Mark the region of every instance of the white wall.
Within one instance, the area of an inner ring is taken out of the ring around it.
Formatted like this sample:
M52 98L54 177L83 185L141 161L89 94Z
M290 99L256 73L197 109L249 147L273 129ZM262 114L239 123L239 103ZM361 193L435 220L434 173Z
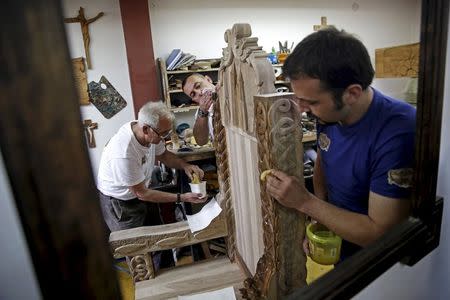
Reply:
M450 36L449 34L447 47L446 70L443 115L438 179L437 194L444 197L444 210L442 220L440 246L421 261L412 267L397 264L371 284L354 298L363 300L394 299L403 299L414 300L431 299L435 300L442 299L450 299L450 215L450 145Z
M328 23L357 35L367 47L374 63L375 49L409 43L418 42L420 35L420 0L381 0L377 1L367 0L342 0L338 1L322 0L286 0L282 1L264 0L191 0L187 1L173 0L149 0L149 8L155 57L167 58L172 49L179 48L200 58L217 58L222 56L222 48L226 46L223 36L226 29L231 28L234 23L250 23L253 32L252 36L259 37L259 44L265 51L270 52L273 45L278 51L278 41L288 40L289 47L293 41L295 45L302 39L313 31L313 25L320 24L321 16L327 16ZM402 98L409 79L377 79L373 82L375 87L392 96ZM191 113L178 116L178 122L192 123ZM359 6L356 10L352 8L354 2Z
M118 0L98 0L94 1L80 0L63 0L63 13L64 17L76 17L80 6L85 9L85 17L88 19L95 17L99 12L104 12L104 16L89 25L90 39L90 50L92 69L87 69L87 79L88 83L92 81L98 82L103 74L108 80L127 102L127 106L111 118L107 120L93 104L81 106L82 120L89 119L98 123L98 129L93 131L96 141L96 148L89 148L89 152L92 164L93 173L95 178L97 173L101 155L104 146L118 129L123 124L134 119L134 111L123 30L119 2ZM81 28L79 23L69 23L65 24L71 57L85 57Z

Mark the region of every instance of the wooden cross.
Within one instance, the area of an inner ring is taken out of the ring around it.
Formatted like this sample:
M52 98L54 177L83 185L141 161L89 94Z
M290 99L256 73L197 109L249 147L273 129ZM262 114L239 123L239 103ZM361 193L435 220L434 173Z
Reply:
M89 49L90 40L88 26L91 23L95 21L104 15L104 14L105 13L101 12L95 17L90 19L86 19L84 14L84 10L81 6L78 13L78 16L73 18L66 18L64 19L65 23L74 23L79 22L81 26L82 36L83 34L83 40L86 57L86 58L88 69L91 69L91 63Z
M323 16L321 18L321 24L319 25L314 25L313 27L314 31L316 31L326 28L333 26L334 25L328 25L327 22L327 17Z
M93 121L89 119L88 120L84 120L83 125L88 143L89 148L95 148L96 146L94 134L94 129L98 129L98 123L91 122Z

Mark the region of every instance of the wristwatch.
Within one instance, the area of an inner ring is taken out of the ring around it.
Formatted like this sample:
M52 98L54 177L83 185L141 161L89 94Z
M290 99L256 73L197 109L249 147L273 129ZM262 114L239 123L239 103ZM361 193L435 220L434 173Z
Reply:
M203 111L203 110L199 108L198 112L198 116L201 117L207 117L209 113L207 112L209 111Z
M176 204L181 204L181 194L179 193L177 193L177 197Z

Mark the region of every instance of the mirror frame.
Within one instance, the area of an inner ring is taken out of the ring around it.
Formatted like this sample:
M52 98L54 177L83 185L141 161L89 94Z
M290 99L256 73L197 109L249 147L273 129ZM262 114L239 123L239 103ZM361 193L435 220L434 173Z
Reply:
M0 76L0 126L0 148L40 289L43 298L60 298L59 287L70 298L120 299L121 295L108 243L108 232L103 222L80 117L80 110L75 87L63 19L61 3L57 0L18 0L5 3L0 13L1 18L0 57L2 68ZM413 215L406 221L392 230L371 246L362 250L310 285L297 291L291 298L313 299L350 298L399 261L412 265L438 246L442 213L442 198L436 198L436 192L444 86L449 4L446 0L422 0L420 61L418 89L415 180L416 184L413 202Z

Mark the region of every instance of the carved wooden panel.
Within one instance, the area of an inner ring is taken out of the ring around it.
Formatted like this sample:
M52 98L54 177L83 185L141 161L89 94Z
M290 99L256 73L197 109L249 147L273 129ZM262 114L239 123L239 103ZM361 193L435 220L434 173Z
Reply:
M220 194L218 201L221 207L225 212L226 224L227 222L228 236L226 237L227 249L228 255L231 261L235 261L236 242L235 239L236 234L235 227L235 218L231 196L230 172L229 168L226 130L222 123L222 108L219 102L219 105L215 105L213 118L214 132L214 147L216 151L216 161Z
M219 216L214 219L209 226L202 230L192 233L189 228L187 221L156 226L148 226L119 231L111 232L109 240L114 257L118 258L126 256L134 256L151 252L170 249L198 243L215 238L227 236L227 227L223 211Z
M306 285L306 257L301 246L305 233L305 215L279 205L275 200L270 198L262 184L260 196L263 222L264 255L258 262L256 273L252 279L248 279L245 283L247 290L243 293L247 298L256 299L262 298L279 299L290 293L296 288ZM256 133L258 142L258 162L260 173L269 169L278 169L303 181L303 156L302 133L300 125L300 116L292 100L293 93L255 96Z
M270 63L267 58L267 54L257 42L259 38L251 37L251 28L249 24L234 24L232 29L228 29L225 33L225 40L228 45L223 51L223 56L220 68L221 78L220 85L222 110L224 113L223 121L225 126L233 126L241 129L250 135L254 134L254 106L253 97L254 95L271 93L275 92L274 82L275 76Z
M407 77L418 77L419 61L419 50L420 46L419 43L404 45L394 47L375 49L375 56L376 78L382 78Z
M303 179L303 162L302 135L299 116L290 99L292 95L271 94L275 92L274 84L275 78L272 66L267 59L267 55L257 44L257 38L250 37L252 28L247 24L236 24L226 32L224 37L229 46L223 49L223 56L219 74L220 87L219 92L219 115L215 115L216 132L221 129L220 137L216 134L217 143L227 144L227 158L220 162L226 170L220 178L221 191L224 186L228 193L222 195L226 203L233 208L229 213L234 218L235 248L248 270L252 273L253 277L246 280L242 296L252 299L279 299L296 288L306 284L306 259L302 247L302 243L305 231L305 216L283 207L269 197L259 179L260 172L266 169L275 168Z
M75 85L78 93L79 101L80 105L88 105L90 104L89 99L87 79L86 72L86 68L84 63L84 59L82 57L78 58L72 59L73 72L75 81Z

